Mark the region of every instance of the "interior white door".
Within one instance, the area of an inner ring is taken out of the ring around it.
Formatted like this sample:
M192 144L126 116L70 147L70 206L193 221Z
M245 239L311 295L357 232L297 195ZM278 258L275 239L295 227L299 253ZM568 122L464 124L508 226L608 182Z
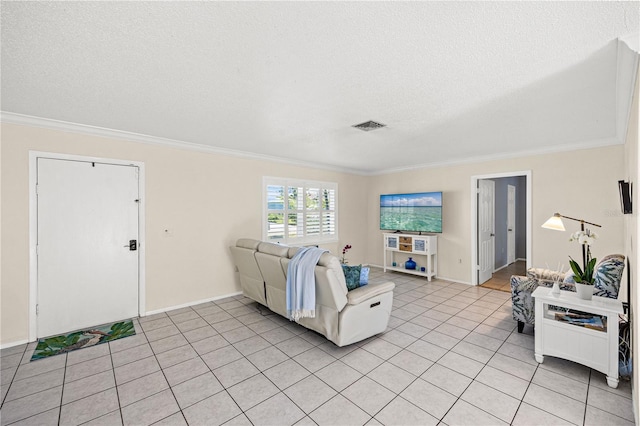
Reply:
M507 258L507 264L511 264L515 262L515 248L516 226L515 215L516 203L515 205L516 197L516 187L512 185L508 185L507 188Z
M133 317L138 316L138 278L139 260L137 248L138 232L138 167L87 162L39 158L37 166L38 245L37 316L37 337L44 337ZM130 240L136 240L136 250L131 250Z
M495 257L495 206L494 202L495 194L495 181L484 179L478 181L478 240L479 244L478 251L478 284L482 284L491 278L494 269Z

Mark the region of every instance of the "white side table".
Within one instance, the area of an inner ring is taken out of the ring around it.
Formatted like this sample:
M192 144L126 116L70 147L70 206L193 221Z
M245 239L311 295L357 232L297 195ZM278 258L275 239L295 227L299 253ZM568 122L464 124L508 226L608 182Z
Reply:
M592 300L584 300L579 298L575 292L561 291L559 296L553 296L550 288L540 286L531 294L535 299L535 358L538 363L543 363L545 354L577 362L606 374L608 386L616 389L619 381L618 368L618 344L619 324L618 315L623 313L622 303L618 300L594 296ZM604 326L600 327L596 324L585 326L577 324L574 320L568 321L566 316L559 310L554 307L569 309L599 316Z

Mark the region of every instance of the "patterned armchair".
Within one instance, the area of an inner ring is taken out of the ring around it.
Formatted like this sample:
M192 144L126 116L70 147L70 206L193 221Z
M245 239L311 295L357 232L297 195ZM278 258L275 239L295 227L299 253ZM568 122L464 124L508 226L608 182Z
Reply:
M512 307L512 316L518 323L518 333L522 332L525 324L534 324L535 320L534 300L531 295L538 286L552 287L554 280L560 281L560 290L575 291L575 286L573 282L573 275L570 271L566 274L562 275L555 271L538 268L528 268L526 277L513 275L511 279ZM623 271L625 256L616 254L604 257L596 266L594 296L617 298Z

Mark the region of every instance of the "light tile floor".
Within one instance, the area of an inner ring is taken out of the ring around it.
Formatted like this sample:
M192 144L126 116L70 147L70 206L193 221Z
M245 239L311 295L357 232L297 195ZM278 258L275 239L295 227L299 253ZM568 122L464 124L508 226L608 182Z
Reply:
M532 328L526 326L524 334L518 334L512 318L509 293L435 280L431 283L411 276L372 269L371 281L392 280L396 283L392 316L386 333L341 349L321 336L292 323L244 297L238 296L143 318L136 321L137 336L29 363L34 344L5 349L0 352L2 402L1 425L28 425L213 425L218 424L251 425L367 425L529 425L554 424L599 425L633 425L630 383L622 381L618 389L608 388L603 374L571 362L549 357L540 365L534 361Z

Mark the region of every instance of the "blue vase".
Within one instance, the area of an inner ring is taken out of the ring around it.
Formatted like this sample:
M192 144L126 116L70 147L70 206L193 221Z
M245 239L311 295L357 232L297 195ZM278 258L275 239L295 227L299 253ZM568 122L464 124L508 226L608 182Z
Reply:
M411 257L409 257L408 261L405 262L405 268L409 270L415 270L416 268L416 263L417 262L413 261Z

